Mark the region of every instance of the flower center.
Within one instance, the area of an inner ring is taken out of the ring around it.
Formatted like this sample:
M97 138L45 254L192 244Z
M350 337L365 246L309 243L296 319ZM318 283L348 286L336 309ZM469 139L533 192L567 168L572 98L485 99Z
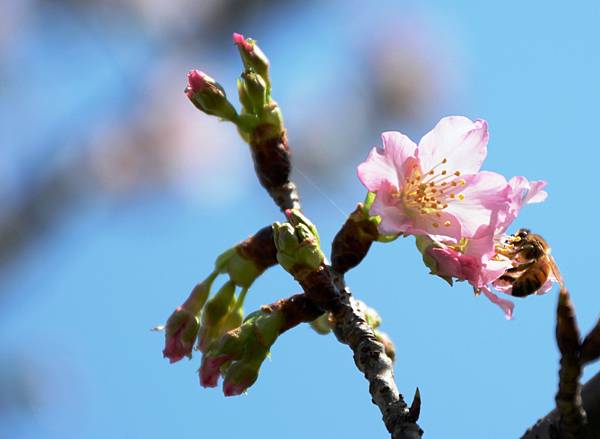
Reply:
M424 173L418 164L414 165L412 171L405 180L401 193L397 194L397 197L402 199L407 209L418 212L422 215L426 215L431 216L432 226L435 228L440 227L439 220L442 216L442 211L447 208L450 203L464 200L464 195L460 192L466 184L466 181L460 177L461 171L450 172L443 167L447 162L446 157L443 160ZM453 224L450 220L446 220L442 225L449 227Z

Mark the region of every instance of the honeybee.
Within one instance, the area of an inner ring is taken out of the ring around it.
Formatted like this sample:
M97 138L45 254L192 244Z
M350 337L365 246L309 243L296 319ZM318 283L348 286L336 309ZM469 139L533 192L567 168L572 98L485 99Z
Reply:
M550 253L551 250L544 238L537 234L532 233L527 229L521 229L508 238L503 248L502 254L512 259L516 265L505 272L498 280L504 283L512 285L512 295L516 297L524 297L532 294L539 290L546 282L552 272L562 289L564 283L557 265Z

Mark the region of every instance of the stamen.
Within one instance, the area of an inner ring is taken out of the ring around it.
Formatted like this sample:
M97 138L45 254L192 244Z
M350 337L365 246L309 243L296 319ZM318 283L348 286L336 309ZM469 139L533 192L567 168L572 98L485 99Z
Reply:
M436 222L435 222L432 224L434 228L438 228L439 226L440 225Z
M451 226L451 222L450 220L446 220L444 223L444 224L446 227L450 227Z
M465 199L463 198L465 198L463 194L462 193L458 195L459 200L461 200L461 201Z

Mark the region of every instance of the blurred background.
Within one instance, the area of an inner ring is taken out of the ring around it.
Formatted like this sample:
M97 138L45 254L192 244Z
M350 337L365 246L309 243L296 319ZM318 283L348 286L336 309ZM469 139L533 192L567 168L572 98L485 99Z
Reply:
M98 0L3 0L0 7L0 438L263 437L387 437L378 410L370 401L366 382L355 368L350 350L330 336L318 336L303 324L280 338L248 395L225 399L219 389L201 389L196 374L200 356L171 366L162 358L163 334L151 333L210 271L216 255L281 216L256 181L247 147L231 126L199 113L183 95L188 69L201 68L222 83L233 100L241 65L230 35L235 31L256 38L271 60L274 96L284 111L305 211L318 224L323 241L329 242L364 193L354 169L385 130L401 130L417 140L443 116L455 113L489 121L491 137L485 169L549 181L547 202L525 208L513 227L529 226L547 238L571 290L584 334L593 326L600 312L595 247L592 239L600 209L595 205L600 146L597 135L600 65L598 49L600 6L591 0L569 7L550 2L386 1ZM347 276L356 295L377 309L397 347L396 382L409 400L418 385L424 398L421 422L427 437L515 438L553 406L559 358L553 336L556 293L517 301L514 321L506 321L499 309L461 283L450 288L442 280L428 275L411 238L374 246L366 261ZM277 267L258 279L246 302L248 311L298 291L298 286ZM586 370L585 380L599 370L597 363Z

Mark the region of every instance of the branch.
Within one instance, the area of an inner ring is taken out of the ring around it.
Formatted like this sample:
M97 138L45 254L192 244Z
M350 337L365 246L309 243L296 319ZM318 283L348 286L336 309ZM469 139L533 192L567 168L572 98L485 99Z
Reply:
M589 333L582 344L576 318L574 307L567 290L563 287L560 291L557 309L556 339L561 355L559 375L559 387L555 399L557 408L541 419L523 435L522 439L596 439L600 438L600 373L591 379L582 389L580 382L583 365L597 358L599 324Z
M340 342L347 345L352 349L356 366L364 375L369 382L369 390L373 401L379 408L383 416L384 423L394 439L416 439L422 437L423 432L417 423L420 410L420 394L416 393L413 405L409 409L403 397L399 392L394 380L393 365L391 359L386 355L384 345L378 341L373 330L366 321L363 310L357 301L353 300L349 291L344 285L343 278L332 270L328 265L324 264L318 269L309 274L306 278L299 280L307 296L323 309L332 313L335 320L334 332Z
M581 433L586 423L586 414L582 406L581 395L581 386L579 382L582 372L582 368L579 357L580 349L580 336L573 304L566 289L561 288L558 301L557 314L556 339L561 355L559 377L559 388L555 398L557 407L561 417L561 437L572 439L582 437Z
M351 299L351 295L344 282L343 273L360 263L378 235L376 227L368 217L364 218L364 210L360 205L338 234L333 245L333 267L324 261L315 228L302 223L302 239L294 244L294 227L277 247L277 260L301 284L305 293L263 308L263 313L250 315L238 330L229 331L221 342L224 351L227 344L235 345L245 328L263 321L278 320L264 315L276 309L291 319L285 326L285 330L314 315L313 320L325 311L330 312L335 320L334 331L339 341L349 346L353 350L355 363L369 382L369 388L373 401L381 410L384 422L393 439L419 439L423 432L416 422L420 411L420 394L416 393L413 406L409 409L394 381L392 362L385 352L385 348L367 322L361 306ZM291 155L280 109L271 96L271 85L268 59L253 40L234 33L234 41L239 50L245 68L237 87L243 110L239 116L227 100L223 89L211 78L199 71L192 71L188 76L189 83L186 94L195 106L206 113L234 122L243 138L249 143L258 180L281 210L288 214L292 209L298 212L301 207L296 186L290 179ZM241 358L239 365L228 368L224 390L229 395L238 394L243 385L247 387L256 379L257 363L253 358L254 368L249 372L249 360ZM228 356L204 356L202 370L207 385L216 385L214 378L219 369L218 361L232 361ZM274 240L263 239L265 267L272 262ZM242 247L238 247L239 254L249 259L255 259L256 253ZM245 366L248 377L243 380L236 373ZM279 245L291 245L291 252L280 252ZM297 259L309 264L301 269L293 264ZM269 342L261 347L268 349Z
M582 405L588 416L587 432L582 438L589 439L600 439L600 371L582 387L581 393ZM560 414L556 408L538 421L522 436L522 439L555 439L558 435L560 423Z

